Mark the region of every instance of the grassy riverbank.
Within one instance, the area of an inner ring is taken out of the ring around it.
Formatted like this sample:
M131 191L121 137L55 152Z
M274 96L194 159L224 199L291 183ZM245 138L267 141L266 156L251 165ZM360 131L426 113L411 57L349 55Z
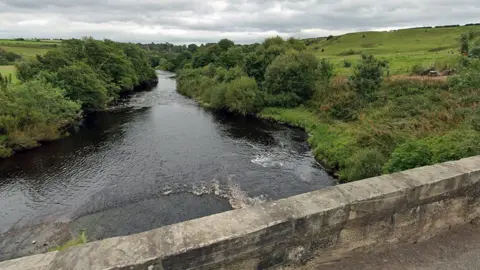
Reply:
M457 53L455 67L457 71L453 76L425 77L413 75L390 75L388 62L372 55L357 56L356 61L348 70L350 76L346 77L336 64L326 60L319 60L303 42L295 39L283 40L277 37L269 39L259 45L247 47L234 45L231 41L226 40L193 54L178 71L177 82L179 92L195 99L203 105L216 110L225 110L240 114L250 114L304 128L310 135L309 141L316 158L329 170L336 173L341 181L350 181L480 154L480 61L476 55L480 37L478 33L469 33L466 40L471 57L462 57ZM207 55L210 62L202 62L204 66L196 67Z

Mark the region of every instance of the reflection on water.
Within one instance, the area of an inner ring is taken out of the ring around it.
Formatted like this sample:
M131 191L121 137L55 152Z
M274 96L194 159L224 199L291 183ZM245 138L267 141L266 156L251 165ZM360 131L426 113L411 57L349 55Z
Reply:
M50 222L69 222L74 230L86 228L90 237L95 239L138 232L169 224L258 203L269 200L282 198L332 185L333 181L314 160L305 142L306 134L302 131L255 119L210 112L199 107L193 101L178 94L175 90L175 80L167 78L172 74L160 73L158 86L152 90L134 94L117 105L108 112L96 113L89 116L80 129L69 137L59 141L48 143L38 149L17 154L11 158L0 161L0 232L29 225Z

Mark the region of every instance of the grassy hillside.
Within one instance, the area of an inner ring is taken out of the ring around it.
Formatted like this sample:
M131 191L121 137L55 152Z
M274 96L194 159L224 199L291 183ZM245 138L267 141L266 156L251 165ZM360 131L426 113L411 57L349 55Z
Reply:
M310 39L308 48L318 57L329 59L334 63L340 74L348 74L350 70L344 67L344 60L354 63L360 59L359 55L362 53L372 54L381 59L389 60L391 74L402 74L409 73L412 67L416 64L426 67L430 67L435 66L439 69L448 68L456 64L460 55L458 41L461 34L469 31L480 32L480 26L463 26L461 27L439 28L413 29L409 29L386 32L361 32L326 38Z

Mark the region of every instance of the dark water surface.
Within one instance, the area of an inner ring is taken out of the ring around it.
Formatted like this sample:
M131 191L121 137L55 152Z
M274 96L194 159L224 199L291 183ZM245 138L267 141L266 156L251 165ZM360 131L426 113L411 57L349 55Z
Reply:
M40 224L66 222L72 230L86 229L89 239L97 239L140 232L165 225L289 196L322 188L333 184L333 180L314 160L305 141L307 135L302 131L259 120L211 112L200 107L193 101L178 94L175 90L176 84L170 73L159 73L159 85L151 91L137 93L109 112L96 113L87 118L83 127L69 137L59 141L48 143L37 149L17 154L11 158L0 161L0 233Z

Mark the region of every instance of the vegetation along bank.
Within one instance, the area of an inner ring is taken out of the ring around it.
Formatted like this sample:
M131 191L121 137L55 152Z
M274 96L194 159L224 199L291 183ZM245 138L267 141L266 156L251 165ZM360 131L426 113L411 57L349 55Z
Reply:
M16 151L32 148L38 146L40 142L56 139L66 135L67 128L78 121L84 113L105 109L107 105L116 99L120 93L145 87L157 83L157 77L155 71L150 65L146 52L138 46L133 44L116 43L108 40L100 41L89 38L68 40L58 43L50 44L47 51L34 57L22 54L21 52L27 41L11 41L4 49L0 49L0 62L7 64L16 64L16 76L8 75L0 75L0 157L6 157L11 155ZM11 52L10 48L18 48L18 53ZM4 66L3 71L11 71L11 69Z
M388 59L365 53L358 55L353 63L339 67L336 61L318 57L318 45L308 46L306 41L276 37L267 39L262 44L238 45L226 39L196 48L188 48L176 54L175 63L170 62L168 69L177 71L178 92L194 98L204 106L217 110L224 110L245 115L251 114L305 128L310 134L309 142L316 157L329 170L336 173L341 181L352 181L378 175L480 154L480 53L479 28L471 27L469 32L455 38L455 48L448 65L439 70L433 62L430 67L414 63L401 75L393 75ZM326 38L312 44L328 44L333 38ZM431 29L415 29L427 35ZM425 70L432 76L417 76ZM442 71L453 76L438 76Z

